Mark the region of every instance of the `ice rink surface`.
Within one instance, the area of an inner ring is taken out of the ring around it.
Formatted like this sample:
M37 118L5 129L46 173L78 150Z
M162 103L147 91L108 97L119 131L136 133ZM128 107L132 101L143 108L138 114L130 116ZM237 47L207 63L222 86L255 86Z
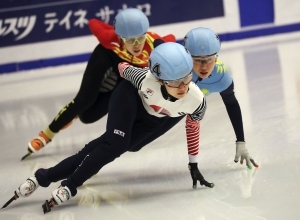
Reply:
M201 129L199 165L201 172L209 182L215 182L215 187L211 189L199 186L196 190L192 190L192 181L187 166L188 160L185 135L184 120L163 136L136 153L126 153L105 167L82 186L74 198L44 215L41 207L45 200L50 198L50 194L60 183L55 183L46 188L40 188L30 197L12 202L7 208L0 210L0 220L74 220L91 219L154 220L158 219L199 220L263 220L300 219L300 174L299 169L300 153L300 67L299 55L300 49L300 32L228 43L224 43L218 59L223 61L229 70L235 82L235 91L242 110L247 148L260 167L249 171L246 166L234 163L235 147L235 136L223 103L218 93L207 97L208 108L205 117L201 123ZM86 143L99 136L105 131L106 117L93 124L85 125L78 120L69 128L60 132L47 147L24 161L19 161L26 152L27 143L49 124L60 109L74 97L79 87L86 63L78 64L11 74L0 75L0 139L1 143L0 164L0 207L12 197L14 190L40 167L49 167L80 150Z

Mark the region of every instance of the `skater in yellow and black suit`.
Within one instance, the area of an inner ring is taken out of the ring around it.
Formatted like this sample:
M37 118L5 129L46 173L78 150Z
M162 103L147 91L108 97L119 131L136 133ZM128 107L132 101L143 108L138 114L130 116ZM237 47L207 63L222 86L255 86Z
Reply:
M92 123L98 120L107 114L109 101L111 94L115 88L122 80L118 72L118 64L125 61L136 67L147 67L150 54L154 47L153 43L155 39L161 39L161 37L155 33L148 31L149 27L149 23L148 19L144 13L137 9L130 8L119 12L115 18L114 22L114 26L107 24L96 19L89 20L89 26L92 32L100 42L96 47L90 57L85 70L79 91L73 100L61 109L49 126L39 133L39 136L35 138L28 143L28 153L22 159L34 152L38 151L52 140L59 131L72 123L73 119L78 117L84 123ZM175 42L175 36L170 34L162 38L166 42Z

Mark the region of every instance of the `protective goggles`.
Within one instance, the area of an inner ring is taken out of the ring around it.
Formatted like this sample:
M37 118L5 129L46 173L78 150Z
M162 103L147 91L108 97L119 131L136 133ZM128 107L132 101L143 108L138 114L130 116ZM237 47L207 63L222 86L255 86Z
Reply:
M216 60L218 56L219 55L215 54L204 58L196 57L191 57L193 58L193 62L199 64L210 64Z
M126 44L133 45L137 43L140 44L144 43L146 39L147 35L146 33L142 35L134 38L125 38L121 37L122 41Z
M189 84L191 82L192 78L192 73L189 73L188 75L180 79L171 81L164 81L164 82L168 87L177 88L183 83L185 85Z

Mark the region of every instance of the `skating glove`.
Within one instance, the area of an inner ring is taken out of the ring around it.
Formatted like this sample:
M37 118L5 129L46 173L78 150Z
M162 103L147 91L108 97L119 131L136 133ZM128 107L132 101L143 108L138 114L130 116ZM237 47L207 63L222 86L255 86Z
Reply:
M245 142L237 141L236 144L236 153L234 161L236 164L239 160L240 157L240 163L243 164L243 161L246 160L246 164L249 169L252 169L251 162L255 167L259 167L258 166L255 162L253 158L251 158L245 145Z
M200 185L206 185L204 186L212 188L214 187L214 183L210 183L206 181L200 172L198 168L197 163L190 163L189 162L188 167L190 171L193 182L193 189L196 189L197 187L197 181L201 182L200 183Z

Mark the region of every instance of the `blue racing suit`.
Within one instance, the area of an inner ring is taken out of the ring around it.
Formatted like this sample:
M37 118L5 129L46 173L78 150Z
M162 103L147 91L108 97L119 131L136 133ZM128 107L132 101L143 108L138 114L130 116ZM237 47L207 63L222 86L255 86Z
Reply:
M216 61L215 67L209 77L204 79L200 78L193 70L193 77L192 81L199 87L205 96L207 96L212 93L216 92L220 94L224 103L231 122L235 132L237 141L245 141L244 136L243 124L241 110L238 101L235 96L234 91L234 85L233 80L224 64L220 61Z

